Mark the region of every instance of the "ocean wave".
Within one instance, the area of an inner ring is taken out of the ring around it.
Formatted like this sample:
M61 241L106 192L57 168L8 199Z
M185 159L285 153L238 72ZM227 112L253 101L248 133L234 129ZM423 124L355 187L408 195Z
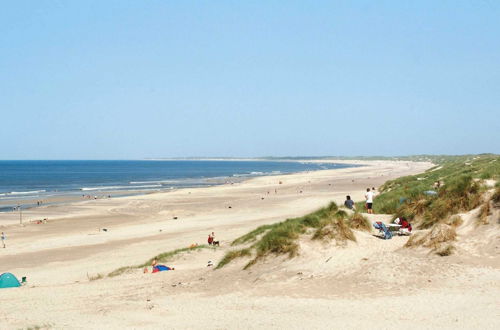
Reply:
M166 184L170 184L179 182L182 180L154 180L150 181L132 181L128 183L133 185L137 184L159 184L157 185Z
M280 171L262 172L258 171L253 171L249 173L240 173L234 174L231 176L236 177L247 177L256 176L275 175L283 173Z
M149 185L142 185L132 186L128 186L126 187L127 189L132 188L158 188L164 186L161 184L153 184Z
M30 191L12 192L7 193L4 195L23 195L34 194L46 192L46 190L33 190L35 191Z
M131 190L141 188L158 188L163 186L160 184L156 184L154 185L146 185L126 186L110 186L90 187L83 187L79 189L82 191L90 191L111 190Z

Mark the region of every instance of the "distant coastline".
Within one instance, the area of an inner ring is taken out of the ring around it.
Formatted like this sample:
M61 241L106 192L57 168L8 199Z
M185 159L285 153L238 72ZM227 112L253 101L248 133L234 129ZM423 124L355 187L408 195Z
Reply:
M297 173L301 172L362 166L363 165L355 162L348 163L341 161L337 162L312 160L266 160L262 158L203 158L185 159L163 159L132 161L0 161L0 211L7 212L19 207L24 209L54 204L86 200L128 196L170 191L182 188L211 186L237 183L254 177Z

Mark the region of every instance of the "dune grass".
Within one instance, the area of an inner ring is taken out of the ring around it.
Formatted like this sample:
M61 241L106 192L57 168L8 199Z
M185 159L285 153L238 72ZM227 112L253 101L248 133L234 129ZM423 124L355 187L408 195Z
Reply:
M228 252L224 257L218 264L216 267L216 269L222 268L223 267L234 259L246 256L251 256L251 250L247 248L246 249L242 249Z
M264 257L271 254L278 255L286 255L289 257L293 257L297 255L299 250L298 238L309 230L314 230L313 239L334 240L340 245L347 240L355 241L355 237L350 227L351 221L348 221L349 215L343 210L339 210L338 206L332 201L329 205L316 211L301 217L289 219L275 224L261 226L250 232L234 240L231 244L234 246L252 243L249 247L239 250L228 252L217 266L217 268L221 268L234 259L247 256L255 256L244 268L248 268Z
M128 266L121 267L111 272L106 276L110 277L114 277L122 274L129 271L142 268L147 267L151 265L152 261L156 259L159 262L166 262L170 260L175 256L184 253L207 248L211 248L207 245L196 245L198 246L178 249L171 251L162 253L154 257L143 263L138 265Z
M412 236L407 244L408 247L420 245L432 248L439 255L449 255L453 250L451 243L456 237L455 229L463 220L452 216L459 212L468 211L480 205L483 189L480 181L486 179L500 180L500 156L491 154L448 156L431 156L425 155L399 158L399 160L422 161L432 161L437 165L421 174L403 177L389 181L379 188L380 194L374 198L374 213L394 214L394 217L403 216L411 220L421 228L431 228L430 233ZM356 241L352 229L371 231L371 224L361 213L355 213L350 216L344 211L339 209L335 203L331 203L326 207L301 217L289 219L279 223L261 226L233 241L231 246L248 245L243 249L229 252L216 268L220 268L237 258L255 256L244 268L252 266L260 259L270 254L294 256L298 254L299 248L298 240L301 235L312 232L312 239L333 240L339 242ZM500 185L497 181L497 190L494 199L500 203ZM357 210L364 210L364 202L357 202ZM431 190L436 194L428 194ZM384 158L393 160L398 158Z
M486 200L482 205L479 212L476 223L478 225L484 225L489 224L488 217L489 216L491 215L491 210L490 201L492 200Z
M32 325L21 329L32 330L43 330L50 329L54 326L53 325L52 323L44 323L46 324L38 325Z
M367 231L371 231L372 226L369 220L359 212L354 212L349 218L348 223L349 227L358 230Z
M347 240L356 241L354 234L347 224L342 215L337 215L333 217L325 219L316 230L313 235L312 239L317 240L317 239L328 240L335 240L337 245L345 245Z
M250 232L238 238L231 243L232 246L248 243L246 242L252 242L256 241L257 237L262 234L271 229L276 225L274 224L270 225L265 225L261 226Z
M98 273L94 275L91 275L87 274L87 277L89 281L93 281L101 279L105 277L103 274L99 273Z
M498 181L500 177L500 156L488 154L482 155L454 156L442 156L428 157L438 165L421 174L403 177L387 182L379 188L380 194L374 199L374 209L375 213L393 214L397 217L403 217L414 220L415 224L420 228L429 228L438 222L445 221L450 216L459 212L468 211L480 205L480 201L483 190L479 181L486 179L493 179ZM357 203L358 210L364 210L364 201ZM437 195L429 195L426 191L435 191Z
M463 220L461 216L457 215L453 215L446 221L446 225L447 224L455 228L456 228L462 225L464 221Z
M498 182L494 193L493 194L491 198L491 200L495 206L500 206L500 186L498 184L500 184L500 182Z
M432 251L441 256L446 256L451 254L453 250L452 242L456 240L456 230L454 226L442 223L438 223L432 227L432 229L427 232L422 232L412 235L407 242L404 247L408 248L412 248L420 246L428 248Z

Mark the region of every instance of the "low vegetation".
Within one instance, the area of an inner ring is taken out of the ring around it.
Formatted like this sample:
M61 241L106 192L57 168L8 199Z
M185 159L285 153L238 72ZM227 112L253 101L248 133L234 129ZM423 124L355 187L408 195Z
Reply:
M428 248L432 251L441 256L446 256L451 254L454 248L453 247L452 242L456 240L456 231L454 226L442 223L434 226L430 231L417 233L411 236L405 245L408 248L412 248L420 246Z
M458 215L453 215L455 216L452 216L446 221L446 225L447 224L455 228L456 228L463 224L464 221L463 221L462 217Z
M127 266L119 268L111 272L106 276L110 277L114 277L122 274L129 271L133 270L147 267L151 265L152 261L156 259L159 263L164 262L170 261L173 257L183 253L204 249L210 247L206 245L197 245L197 246L178 249L160 254L150 259L142 264L131 266Z
M99 273L95 275L91 275L87 274L87 277L89 281L93 281L98 280L104 278L104 275L103 275Z
M243 249L231 251L227 253L224 257L218 264L216 268L217 269L221 268L233 260L237 258L248 256L251 256L251 250L247 248L248 249Z
M491 200L494 206L500 206L500 186L497 185L496 189L491 198Z
M257 238L260 235L273 228L276 224L271 224L273 225L265 225L261 226L250 232L242 236L235 240L231 243L232 246L244 244L248 242L254 242Z
M482 224L483 225L489 224L488 218L491 213L490 200L488 200L484 202L480 209L479 214L477 220L477 224L480 225Z
M24 329L29 330L43 330L50 329L54 326L50 323L44 323L46 324L39 325L35 325L29 326L26 328Z
M349 218L348 223L349 227L358 230L367 231L371 231L371 226L372 228L370 221L364 216L360 213L357 212L352 214Z
M456 228L464 222L456 213L468 211L480 206L484 189L483 180L496 180L496 190L491 199L493 205L500 205L500 156L491 154L481 155L449 156L431 156L425 155L406 157L373 157L364 159L382 159L414 161L430 161L437 165L421 174L403 177L389 181L379 188L379 192L374 201L374 213L392 214L396 217L404 217L410 220L419 228L430 230L411 236L405 247L421 246L429 248L440 256L450 255L454 251L453 242L456 237ZM216 268L221 268L236 258L245 257L253 257L245 268L252 266L260 259L271 254L293 257L299 253L298 239L301 235L310 234L312 239L319 240L334 241L338 246L357 239L351 229L371 231L371 224L361 213L356 213L349 215L344 211L339 209L335 203L330 203L328 206L302 217L289 219L279 223L259 227L233 241L231 246L248 245L242 249L228 252ZM364 201L356 204L357 210L364 210ZM489 212L486 208L482 212L483 216Z
M313 235L312 239L318 240L319 239L333 241L338 245L345 245L347 242L347 240L356 241L354 234L347 224L343 216L339 215L331 218L325 219L316 230Z
M485 179L500 180L500 156L487 154L475 156L441 156L427 157L431 161L438 165L421 174L404 177L389 181L379 188L381 194L374 199L374 207L375 213L393 214L397 217L405 217L410 219L422 229L430 228L438 223L445 222L454 214L474 209L480 205L483 189L480 182ZM358 209L363 210L364 202L358 203Z
M236 258L253 256L253 258L244 268L248 268L264 257L270 254L281 255L286 255L289 257L293 257L297 255L299 250L298 238L302 235L308 233L312 233L312 239L334 240L337 245L344 245L348 240L355 241L355 236L351 229L351 224L357 228L367 227L361 215L351 217L343 210L339 210L338 206L332 202L326 207L318 210L302 217L294 218L278 223L259 227L249 233L238 238L231 243L234 246L252 243L249 246L241 250L229 251L217 266L217 268L221 268Z

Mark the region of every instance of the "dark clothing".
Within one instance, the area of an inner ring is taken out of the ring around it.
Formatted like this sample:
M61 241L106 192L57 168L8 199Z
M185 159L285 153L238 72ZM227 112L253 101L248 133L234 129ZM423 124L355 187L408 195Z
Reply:
M353 209L354 203L354 201L350 199L348 201L347 199L344 203L344 206L348 208L349 209Z

